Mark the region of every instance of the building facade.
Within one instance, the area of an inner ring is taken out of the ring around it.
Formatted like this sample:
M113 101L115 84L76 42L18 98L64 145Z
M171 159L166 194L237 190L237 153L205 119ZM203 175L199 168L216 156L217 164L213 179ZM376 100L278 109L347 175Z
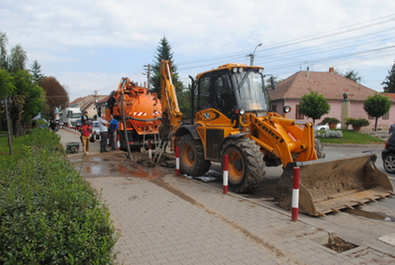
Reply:
M332 67L328 72L299 71L276 85L276 89L269 92L272 100L272 109L283 116L283 107L287 105L291 107L292 111L286 115L289 118L312 123L312 119L300 114L299 109L301 99L303 95L308 94L314 91L326 98L331 107L330 112L314 122L317 124L326 117L334 117L341 120L342 114L342 106L345 94L350 102L349 117L354 118L366 118L371 124L363 128L374 128L375 122L375 117L369 117L363 107L363 103L369 96L373 96L378 92L335 73ZM378 129L387 129L390 125L395 123L395 98L385 94L379 93L386 96L393 102L389 113L378 119L377 125Z

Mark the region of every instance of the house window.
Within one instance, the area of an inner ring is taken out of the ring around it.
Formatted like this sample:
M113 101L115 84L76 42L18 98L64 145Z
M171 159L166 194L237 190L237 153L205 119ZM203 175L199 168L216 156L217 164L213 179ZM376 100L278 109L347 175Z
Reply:
M386 113L386 114L382 116L382 119L385 120L389 120L389 112Z
M295 119L304 119L304 115L300 114L299 109L300 105L298 103L296 106Z

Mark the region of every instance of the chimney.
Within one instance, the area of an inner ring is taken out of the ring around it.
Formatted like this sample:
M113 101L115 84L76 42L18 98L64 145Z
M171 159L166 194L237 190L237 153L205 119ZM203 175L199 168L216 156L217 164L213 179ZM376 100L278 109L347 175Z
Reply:
M332 67L329 68L329 73L333 74L334 72L334 68Z
M309 67L307 67L307 70L306 77L309 78Z

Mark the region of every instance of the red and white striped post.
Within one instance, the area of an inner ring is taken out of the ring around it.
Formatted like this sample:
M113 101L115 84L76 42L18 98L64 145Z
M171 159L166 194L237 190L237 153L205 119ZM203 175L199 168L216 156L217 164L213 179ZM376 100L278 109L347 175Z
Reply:
M148 149L149 159L152 160L152 147L151 140L148 140Z
M117 137L117 150L120 150L120 135L118 132Z
M298 167L294 167L293 174L293 181L292 200L292 221L298 221L299 200L299 196L300 180L300 168Z
M223 194L227 194L228 192L228 166L229 168L228 161L228 155L224 155L223 158Z
M176 146L175 149L176 153L175 151L176 161L176 174L179 175L180 175L180 160L179 155L180 157L179 150L179 146Z

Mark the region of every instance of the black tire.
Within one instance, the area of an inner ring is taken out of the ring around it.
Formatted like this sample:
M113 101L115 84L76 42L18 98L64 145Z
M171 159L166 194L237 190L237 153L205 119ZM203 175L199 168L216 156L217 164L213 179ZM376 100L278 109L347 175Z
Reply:
M211 165L210 161L204 159L204 154L203 147L200 140L195 140L190 134L186 134L181 137L179 142L180 160L180 168L182 172L188 175L193 176L201 176L205 174L209 169Z
M391 173L395 173L395 153L389 153L384 157L383 162L383 166L386 172Z
M240 193L249 193L259 186L263 179L265 172L264 170L265 166L263 159L263 155L260 151L260 147L252 140L248 138L240 138L236 139L230 139L224 146L221 152L221 155L228 155L229 167L228 171L229 181L229 186L230 190Z
M314 140L315 148L318 159L320 159L325 158L326 154L324 153L322 144L319 142L321 141L315 138Z

